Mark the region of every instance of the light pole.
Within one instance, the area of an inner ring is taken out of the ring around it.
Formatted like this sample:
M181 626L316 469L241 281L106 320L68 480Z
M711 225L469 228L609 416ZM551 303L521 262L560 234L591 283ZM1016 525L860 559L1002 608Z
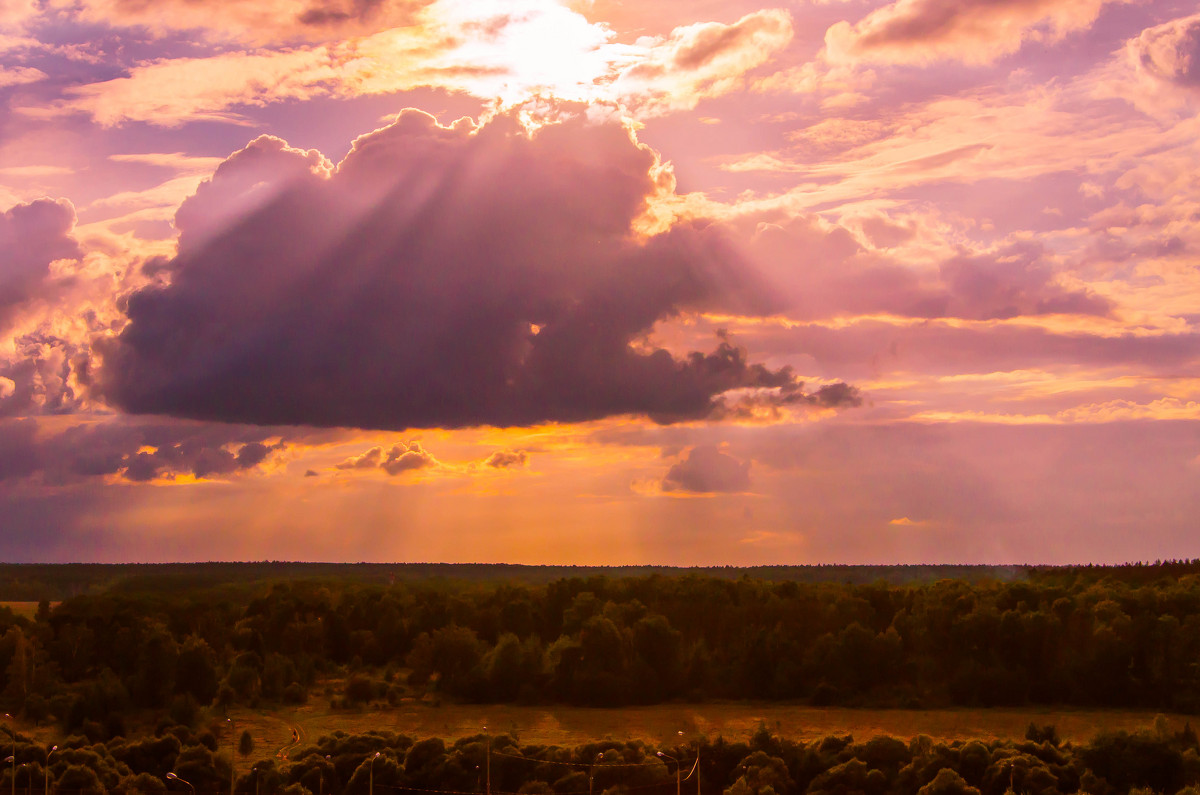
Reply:
M373 767L375 760L379 758L380 752L377 751L372 758L370 763L369 772L369 795L373 795Z
M45 779L45 795L49 795L50 757L53 752L57 750L58 746L54 745L47 751L46 756Z
M594 768L603 758L603 752L599 752L589 767L589 795L593 795L594 773Z
M15 732L10 725L6 724L5 729L9 732L13 742L13 754L6 761L12 762L12 795L16 794L16 737ZM12 721L12 716L8 713L4 713L4 718L8 721Z
M679 760L660 751L656 753L658 757L672 761L676 764L677 795L681 795L681 770Z
M488 732L488 728L485 724L484 729L486 737L486 753L485 757L486 785L486 795L491 795L490 780L490 755L491 743L490 732Z
M231 774L230 795L235 795L236 765L236 745L235 726L232 718L228 717L226 720L229 726L231 741Z
M323 795L323 773L324 765L319 765L319 795ZM330 755L325 755L324 758L325 762L328 763L330 759Z
M196 791L194 786L189 782L176 775L174 772L169 772L165 775L167 779L178 781L184 784L190 788L192 792L192 795L196 795Z

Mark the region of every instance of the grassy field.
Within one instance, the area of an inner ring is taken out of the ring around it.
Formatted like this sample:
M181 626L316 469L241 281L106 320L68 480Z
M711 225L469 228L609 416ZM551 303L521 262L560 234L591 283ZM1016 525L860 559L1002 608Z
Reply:
M885 734L906 739L922 733L938 739L1022 739L1029 722L1055 725L1063 739L1083 743L1102 730L1133 730L1150 727L1156 713L1143 711L1012 709L872 710L741 703L676 704L615 709L474 705L433 705L416 702L381 711L329 710L328 702L315 696L308 705L270 712L232 711L237 735L249 728L256 745L250 761L273 756L291 744L292 730L297 729L301 748L338 729L352 734L382 729L412 736L450 739L484 733L516 735L521 743L569 746L600 739L639 739L666 746L678 743L678 730L690 741L700 736L745 741L761 724L777 735L803 740L850 732L859 740ZM1184 726L1184 716L1167 715L1168 722L1175 730Z

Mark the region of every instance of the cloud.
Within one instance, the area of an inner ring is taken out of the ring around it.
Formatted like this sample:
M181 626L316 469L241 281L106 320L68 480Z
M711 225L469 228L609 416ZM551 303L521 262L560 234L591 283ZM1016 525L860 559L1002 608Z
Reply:
M927 64L940 60L954 60L972 64L986 64L1017 51L1026 40L1057 41L1068 33L1091 26L1108 0L897 0L875 10L853 25L843 20L828 28L825 36L826 58L833 63L858 62Z
M719 493L744 492L750 488L750 461L741 461L720 451L714 446L703 445L692 448L684 459L672 466L661 482L663 492L682 491L696 493Z
M578 421L623 414L647 415L661 422L707 417L720 407L722 393L745 387L796 391L792 373L749 362L744 351L724 341L715 351L678 356L641 342L656 322L687 308L720 307L732 312L752 302L757 283L713 230L688 223L643 240L631 228L660 184L661 163L621 126L573 117L527 134L506 114L479 128L466 119L445 127L423 112L408 110L393 125L360 138L333 173L312 166L320 158L263 138L233 156L179 211L179 255L166 267L170 284L149 286L128 297L128 326L116 337L100 341L99 393L126 411L241 422L395 429ZM248 209L232 219L222 214L231 203ZM265 202L246 202L246 185Z
M1068 286L1061 281L1052 254L1039 242L1019 241L983 251L945 255L935 268L922 264L910 265L891 253L869 249L845 226L814 216L800 215L778 223L760 222L751 239L747 254L774 286L778 309L797 319L887 313L906 317L988 319L1056 314L1107 315L1114 309L1111 302L1086 288ZM875 244L899 243L914 235L914 230L875 216L864 221L863 235Z
M67 414L75 412L83 404L86 388L87 372L88 362L86 348L78 343L43 332L36 332L15 337L12 341L16 355L9 361L0 360L0 376L12 387L6 390L0 387L0 418L36 414Z
M0 88L26 84L40 81L48 77L45 73L37 69L29 67L12 67L0 66Z
M412 23L420 10L430 4L428 0L287 0L248 0L231 4L220 0L83 0L78 6L79 13L85 19L101 23L143 27L160 34L176 31L199 31L213 38L230 38L257 43L300 40L321 40L336 35L346 35L372 28L399 26Z
M1113 310L1111 302L1087 289L1069 289L1056 282L1054 271L1046 261L1047 253L1040 243L1016 243L986 254L956 257L940 265L941 276L950 294L949 313L961 317L977 319L1002 319L1025 315L1071 314L1104 316Z
M1131 49L1144 72L1160 80L1192 90L1200 89L1200 13L1143 30L1140 35L1130 42Z
M406 472L431 467L438 464L437 460L416 441L397 443L385 452L383 446L375 446L360 454L335 465L336 470L368 470L381 469L389 475L393 476Z
M39 199L30 203L17 205L0 214L0 330L9 325L22 304L37 296L50 278L51 264L57 260L79 258L82 253L78 244L71 235L75 222L75 212L71 204L64 200Z
M623 71L615 83L616 94L645 113L692 108L704 97L724 94L741 85L745 74L767 62L790 43L793 33L790 15L784 10L766 9L746 15L732 25L710 22L676 28L668 38L653 44L638 61Z
M244 109L287 100L387 94L427 87L465 93L507 107L543 100L585 102L645 117L693 108L699 101L741 88L745 75L785 49L792 36L790 16L781 10L756 11L729 25L712 22L678 28L666 37L640 39L632 45L616 41L614 32L551 0L520 0L488 13L477 4L440 0L421 11L419 24L371 29L371 33L323 43L277 49L227 50L203 57L154 59L136 64L124 76L70 88L59 101L21 109L35 117L83 111L105 127L136 121L171 127L194 121L242 122ZM246 7L261 10L269 6L247 2ZM187 2L190 8L204 8L208 4Z
M492 453L484 462L485 466L497 469L503 469L524 467L527 463L528 459L528 452L525 450L499 450Z
M109 417L89 420L65 427L39 424L34 418L0 419L0 482L37 476L46 485L65 485L97 478L118 477L128 481L141 482L186 475L198 478L213 478L250 470L262 465L272 453L285 447L270 429Z

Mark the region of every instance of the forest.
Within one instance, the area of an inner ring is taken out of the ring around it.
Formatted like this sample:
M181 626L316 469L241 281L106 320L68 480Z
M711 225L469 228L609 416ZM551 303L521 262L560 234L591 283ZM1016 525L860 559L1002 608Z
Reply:
M179 578L179 572L122 579L59 602L43 599L28 617L0 607L0 705L24 726L52 725L65 740L53 752L16 731L8 783L13 789L53 783L58 790L156 791L168 771L200 790L220 791L236 772L226 710L329 699L331 709L386 709L408 699L448 699L460 702L602 705L745 699L866 707L1041 705L1142 708L1193 715L1200 707L1200 560L1123 567L1029 568L1013 579L847 582L702 575L588 576L533 582L500 578L412 578L380 583L344 577ZM749 747L704 737L662 753L634 744L569 749L526 747L504 735L456 742L379 734L324 737L283 766L271 761L239 774L243 791L361 793L363 764L378 750L368 774L378 786L472 793L478 791L481 746L511 755L485 759L495 790L540 795L592 792L619 795L645 787L670 795L677 760L701 755L699 785L733 795L791 795L826 792L899 793L1004 792L1011 782L1025 781L1019 792L1123 793L1139 786L1170 793L1200 781L1200 749L1190 728L1172 733L1163 725L1151 731L1100 735L1085 747L1060 743L1052 727L1031 726L1025 743L935 743L925 740L831 738L805 745L759 733Z
M857 743L851 735L825 737L807 744L779 739L763 728L744 743L702 737L660 750L639 742L606 741L569 748L521 744L509 735L467 737L451 744L437 738L416 739L388 732L349 735L336 731L291 756L238 765L229 741L237 730L221 720L200 732L164 720L154 737L93 743L78 735L49 750L14 734L14 759L0 785L31 794L51 786L61 795L199 792L238 795L475 795L679 795L1000 795L1004 793L1117 795L1200 794L1200 756L1194 731L1170 732L1162 721L1144 731L1102 734L1080 747L1060 742L1053 727L1030 725L1024 741L935 742L923 734L906 741L884 736Z

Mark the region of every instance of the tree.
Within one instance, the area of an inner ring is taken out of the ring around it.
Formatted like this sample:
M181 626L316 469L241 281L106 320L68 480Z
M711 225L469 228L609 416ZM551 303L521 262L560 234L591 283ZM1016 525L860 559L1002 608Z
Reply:
M918 790L918 795L980 795L980 790L974 787L969 786L961 776L951 768L942 768L931 782Z
M238 742L238 752L241 756L245 757L251 754L254 748L254 742L249 730L244 730L241 735Z

